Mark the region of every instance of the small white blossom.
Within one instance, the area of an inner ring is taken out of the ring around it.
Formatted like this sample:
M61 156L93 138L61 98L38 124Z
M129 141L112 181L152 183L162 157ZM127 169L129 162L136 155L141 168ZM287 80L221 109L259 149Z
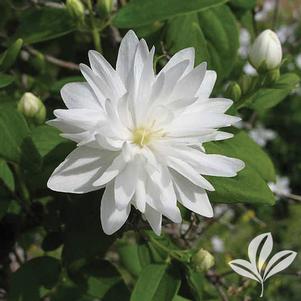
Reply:
M265 0L263 3L262 9L255 14L255 20L258 21L262 21L266 20L269 15L274 9L275 5L275 1L273 0Z
M249 55L249 60L253 67L257 70L261 69L270 70L274 69L280 66L282 58L282 49L281 44L275 32L269 29L264 31L256 38L254 42L250 48Z
M211 239L212 249L213 247L214 252L219 253L223 253L224 251L224 242L220 237L215 235Z
M259 145L263 147L267 144L268 141L270 141L274 140L277 136L276 132L270 129L268 129L264 128L261 124L258 124L257 127L256 127L249 131L249 136Z
M278 197L285 196L291 193L289 177L285 177L277 176L276 178L276 182L274 183L272 182L268 183L269 186L273 193L275 193Z
M248 50L250 43L250 38L251 40L250 33L245 28L241 28L239 37L240 43L239 53L242 58L247 58L248 56Z
M230 99L218 98L209 98L216 79L216 72L206 70L206 62L194 67L194 49L190 48L180 51L173 56L162 70L156 75L153 69L154 47L149 51L146 43L143 39L139 41L133 31L129 31L121 42L115 71L102 55L94 51L89 52L90 67L81 64L80 69L87 82L81 83L69 83L62 88L61 95L68 109L54 110L56 119L49 123L63 131L63 136L77 142L77 147L53 173L48 182L48 188L56 191L76 193L84 193L106 187L101 202L101 221L104 233L111 234L120 229L127 219L133 206L143 214L154 231L159 234L161 230L162 214L177 223L181 223L181 216L177 201L187 208L202 216L213 217L213 211L205 190L213 191L214 187L202 175L233 177L244 167L244 163L240 160L219 155L207 154L201 146L204 142L231 138L232 134L216 130L220 127L225 127L237 122L240 118L224 114L232 104Z

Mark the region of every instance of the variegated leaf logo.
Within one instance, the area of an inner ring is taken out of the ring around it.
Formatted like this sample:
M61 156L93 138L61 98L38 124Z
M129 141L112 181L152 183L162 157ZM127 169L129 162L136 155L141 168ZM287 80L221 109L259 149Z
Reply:
M254 238L250 243L248 249L248 253L249 261L242 259L236 259L229 262L229 264L234 271L239 274L245 277L255 280L261 284L261 293L260 297L262 297L264 292L264 283L267 279L285 269L293 262L297 254L296 252L289 250L284 250L277 253L269 259L268 258L272 252L273 246L273 239L271 233L264 233Z

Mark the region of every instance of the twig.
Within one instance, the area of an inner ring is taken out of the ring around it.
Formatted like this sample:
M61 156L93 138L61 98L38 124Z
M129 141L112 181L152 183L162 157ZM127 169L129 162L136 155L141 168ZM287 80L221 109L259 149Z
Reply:
M76 70L77 71L79 70L79 66L76 64L72 62L66 61L59 59L47 54L44 54L44 56L45 60L51 63L60 67L72 70ZM32 55L34 55L36 56L40 54L40 52L32 47L30 46L26 46L26 50Z

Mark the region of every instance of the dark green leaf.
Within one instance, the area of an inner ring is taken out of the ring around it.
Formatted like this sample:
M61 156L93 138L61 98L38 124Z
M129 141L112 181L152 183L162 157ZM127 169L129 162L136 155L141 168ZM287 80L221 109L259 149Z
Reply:
M22 115L12 108L2 108L0 111L0 155L3 159L19 162L22 154L22 144L24 140L30 133L26 123Z
M9 299L11 301L40 301L41 297L40 292L41 287L51 288L55 285L59 277L60 271L60 263L57 259L50 257L39 257L31 260L27 262L19 269L12 275L10 292Z
M12 191L16 190L15 189L15 186L14 177L12 172L6 162L2 160L0 160L0 180L2 180L5 185Z
M229 3L234 6L240 8L247 9L251 9L255 7L256 5L256 0L230 0Z
M113 20L113 24L118 27L123 28L129 28L136 27L148 24L157 21L163 20L191 12L195 12L204 10L221 4L227 2L223 0L184 0L186 1L178 0L132 0L126 5L120 9Z
M96 259L92 263L88 264L77 271L77 275L78 279L74 278L78 285L84 286L86 291L87 295L100 299L104 301L125 300L129 300L129 292L127 288L124 283L120 274L114 266L109 262L105 260Z
M81 197L74 196L70 204L68 219L66 225L66 230L64 234L64 245L62 257L64 264L74 271L86 264L86 261L97 256L103 256L114 240L114 236L109 236L105 235L101 228L99 213L100 200L102 195L101 191L96 191L98 192L87 194Z
M15 35L17 37L23 39L25 44L30 44L44 41L56 38L67 34L75 30L76 27L72 19L66 9L62 8L61 9L45 7L44 8L32 10L29 10L21 16L20 24Z
M5 71L9 69L15 62L18 56L23 44L23 40L22 39L18 39L6 50L1 59L0 66L1 71Z
M246 166L236 177L229 178L219 177L208 177L215 188L215 192L210 193L210 199L216 202L233 203L237 202L274 204L274 196L264 180L272 180L275 178L275 174L273 166L267 155L252 141L247 136L244 132L239 132L234 138L219 142L213 142L207 143L205 147L208 153L222 154L228 156L241 159L245 162Z
M167 47L173 54L180 50L189 47L195 47L196 62L197 64L204 61L209 61L210 57L209 56L206 39L200 27L197 13L193 13L182 16L177 17L173 19L168 23L167 30L166 39Z
M223 141L207 143L205 146L208 153L222 154L226 156L237 158L243 160L247 165L252 167L264 180L269 181L275 181L275 171L274 166L271 160L267 154L262 150L260 146L255 143L244 131L234 131L234 137Z
M196 272L189 268L187 272L187 280L192 292L195 301L202 301L203 299L204 293L203 288L204 290L204 284L205 278L203 273Z
M0 74L0 88L3 88L13 83L15 79L13 76L5 74Z
M167 48L173 53L187 47L194 47L196 52L196 63L198 64L204 61L208 62L208 67L218 72L218 78L220 79L228 75L234 65L237 52L239 46L238 37L238 30L235 18L228 6L224 5L220 5L220 6L196 13L193 13L177 17L173 19L168 23L166 37Z

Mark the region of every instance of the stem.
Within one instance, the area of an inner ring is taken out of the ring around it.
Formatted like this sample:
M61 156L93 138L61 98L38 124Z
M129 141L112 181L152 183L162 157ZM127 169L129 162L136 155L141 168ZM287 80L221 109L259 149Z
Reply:
M155 239L145 231L143 231L143 233L149 240L152 243L162 250L169 254L169 256L179 261L184 262L186 261L184 260L183 260L182 256L176 253L178 252L174 251L173 251L168 248L160 243L160 242Z
M102 52L102 49L100 36L100 32L97 27L95 20L94 14L93 12L93 8L91 0L87 0L87 4L89 12L90 20L91 24L92 36L94 43L95 49L100 52Z
M263 297L264 289L264 283L262 280L261 285L261 292L260 297L262 298Z

